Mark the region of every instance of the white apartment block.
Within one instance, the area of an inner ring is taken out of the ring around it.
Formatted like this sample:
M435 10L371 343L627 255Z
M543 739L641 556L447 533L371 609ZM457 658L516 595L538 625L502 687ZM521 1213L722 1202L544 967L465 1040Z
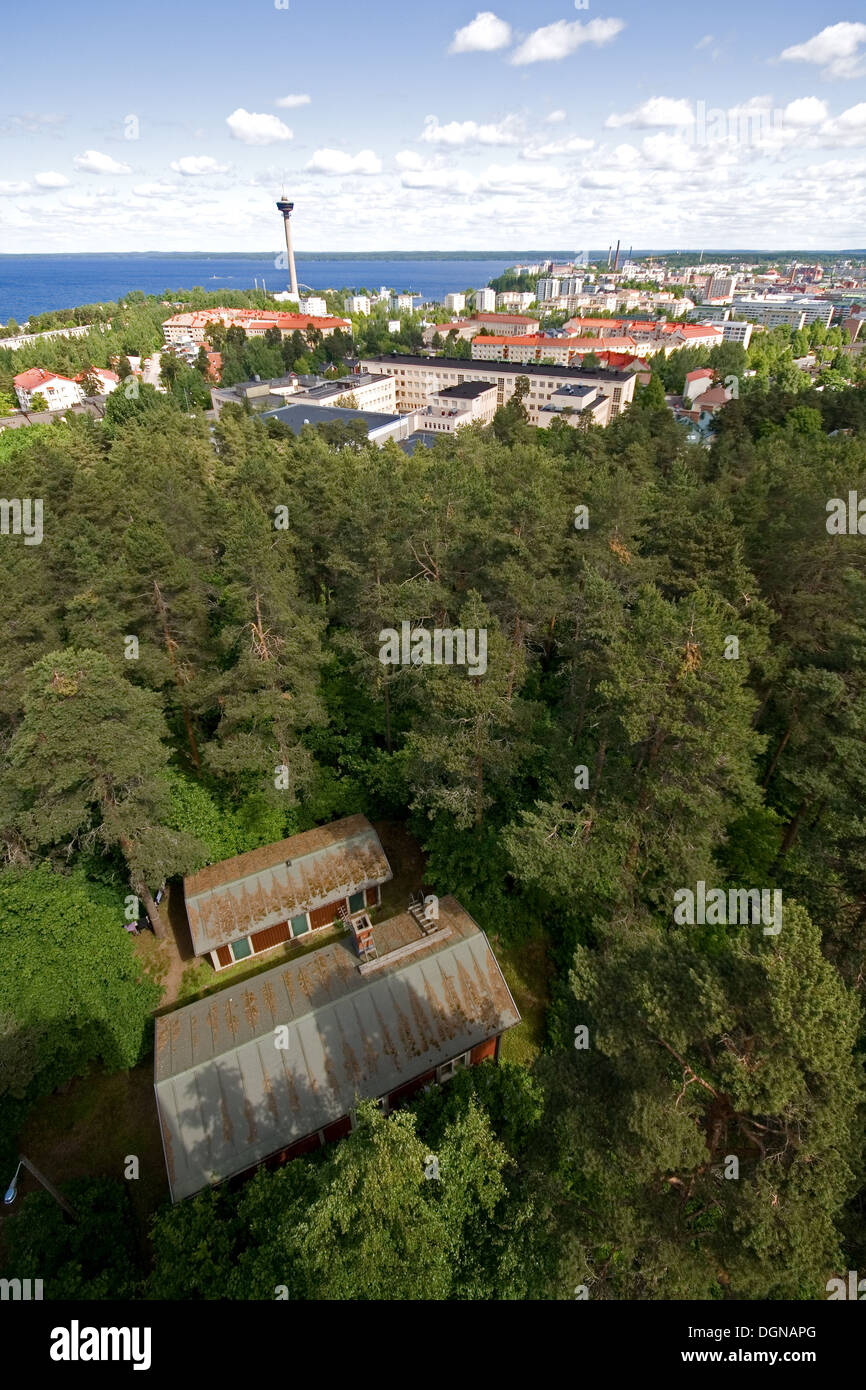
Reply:
M412 312L414 306L414 297L410 294L395 294L390 295L390 309L392 313Z
M475 310L481 312L495 312L496 308L496 293L492 288L486 287L475 291L474 301L475 305Z
M341 378L297 395L294 399L307 400L318 405L334 407L350 407L354 405L365 411L387 414L396 414L397 404L394 376L360 373Z
M13 383L20 408L25 411L31 411L34 398L41 397L49 411L58 411L82 403L85 397L79 385L71 379L49 372L41 368L33 367L13 377Z
M446 294L444 301L444 306L449 312L456 313L462 312L466 306L466 298L464 293L453 292Z
M535 300L535 294L530 291L505 291L496 294L496 310L516 310L523 313Z
M720 324L723 334L724 341L740 343L744 349L748 348L755 327L751 322L726 321Z
M767 297L762 296L736 295L733 307L735 314L746 316L751 322L770 328L783 324L789 324L796 330L815 321L823 322L829 328L834 306L821 299L810 299L805 297L774 295Z
M306 298L301 298L299 307L302 314L308 314L312 316L326 316L328 311L326 302L324 298L319 296L311 296Z
M361 369L366 372L390 374L395 379L397 410L403 413L425 409L445 389L467 383L485 382L496 386L496 407L504 405L513 395L518 376L529 378L530 390L523 402L532 425L542 424L541 412L564 385L596 387L609 401L609 419L615 418L633 399L637 377L633 373L605 368L591 369L497 362L474 362L403 355L386 355L361 360Z
M346 296L346 312L366 315L370 315L370 297L363 295Z

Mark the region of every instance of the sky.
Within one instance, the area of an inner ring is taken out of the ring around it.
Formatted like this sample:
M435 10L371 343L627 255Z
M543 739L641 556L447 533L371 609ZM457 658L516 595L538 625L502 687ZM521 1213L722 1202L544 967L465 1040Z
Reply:
M629 245L662 248L833 249L866 245L866 25L852 0L838 9L791 0L729 0L721 7L679 0L488 0L417 5L385 0L360 5L338 0L156 0L130 8L108 0L73 5L47 0L35 8L9 7L4 18L5 73L0 94L0 252L279 251L282 222L274 204L283 187L294 201L293 235L299 251L472 250Z

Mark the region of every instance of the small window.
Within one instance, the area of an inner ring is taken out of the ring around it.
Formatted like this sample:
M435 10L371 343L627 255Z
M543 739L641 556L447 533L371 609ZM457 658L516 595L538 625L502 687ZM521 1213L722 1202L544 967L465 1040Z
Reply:
M301 914L291 919L290 924L292 937L296 937L307 933L310 929L309 922L306 914Z
M437 1082L442 1082L452 1078L458 1070L465 1068L469 1065L470 1054L468 1052L458 1056L443 1064L437 1070Z
M252 949L248 938L240 938L232 943L231 947L234 960L237 961L247 958L252 954Z

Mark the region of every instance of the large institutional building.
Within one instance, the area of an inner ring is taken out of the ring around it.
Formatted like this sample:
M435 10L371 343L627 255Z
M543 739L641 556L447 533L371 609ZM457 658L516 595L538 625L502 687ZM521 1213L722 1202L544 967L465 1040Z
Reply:
M529 378L530 388L523 402L531 424L544 427L549 424L553 399L564 385L594 388L605 404L595 415L597 423L606 425L633 400L637 377L635 373L613 368L583 368L579 365L567 366L516 363L502 361L468 362L464 360L392 354L363 359L360 367L367 372L391 375L395 381L397 409L402 412L421 411L445 390L468 383L486 383L496 387L496 407L503 405L513 396L518 376ZM424 429L423 417L417 428Z

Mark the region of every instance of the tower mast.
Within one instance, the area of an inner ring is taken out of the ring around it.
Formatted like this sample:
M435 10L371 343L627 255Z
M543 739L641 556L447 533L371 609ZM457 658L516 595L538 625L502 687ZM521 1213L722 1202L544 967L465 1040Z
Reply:
M290 292L292 296L298 297L299 293L292 241L290 220L294 205L293 202L287 200L284 191L281 199L277 201L277 206L283 217L290 283Z

